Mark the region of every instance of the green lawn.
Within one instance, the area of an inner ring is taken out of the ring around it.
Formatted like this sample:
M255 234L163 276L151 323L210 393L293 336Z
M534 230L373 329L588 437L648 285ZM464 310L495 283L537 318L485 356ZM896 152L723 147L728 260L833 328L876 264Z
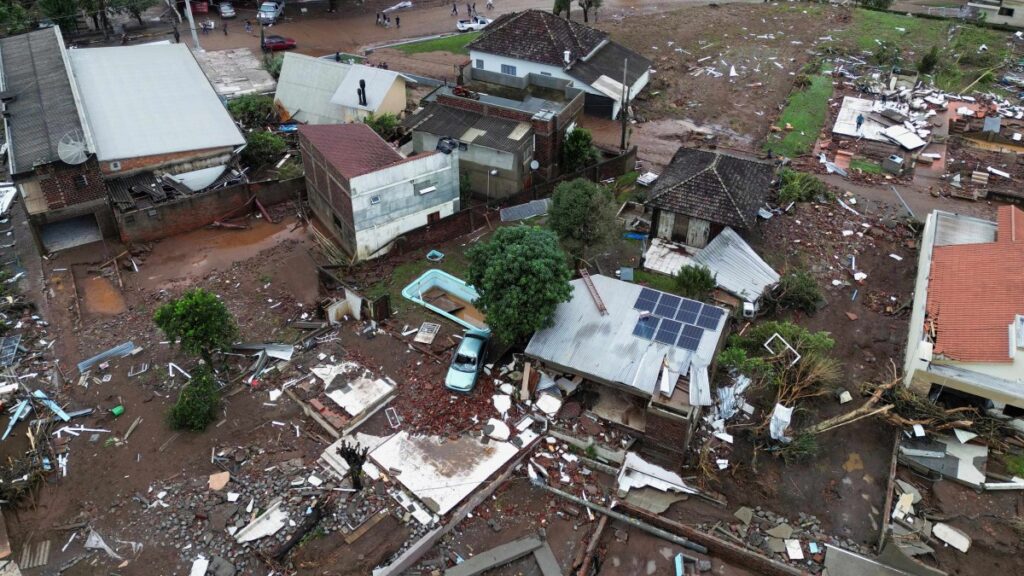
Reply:
M853 23L839 36L842 40L852 42L859 50L873 52L878 45L876 41L889 41L905 48L915 48L921 55L934 45L942 47L946 42L951 21L926 19L885 12L858 9L853 11Z
M643 284L660 291L672 293L676 293L677 291L674 278L663 274L644 271L637 268L634 272L634 282L638 284Z
M831 77L814 75L809 77L811 85L791 95L788 103L776 125L782 129L788 124L794 128L787 132L770 134L765 148L777 155L796 157L811 151L826 118L828 100L832 95L833 89Z
M429 248L422 249L419 258L396 266L387 278L366 288L365 296L372 299L386 294L390 295L392 308L404 312L417 305L402 297L401 290L429 269L434 268L440 269L456 277L464 280L468 278L469 262L465 255L465 248L445 252L445 258L439 263L428 261L425 256Z
M466 45L480 35L480 32L468 32L441 37L422 41L399 45L394 47L405 54L409 55L430 52L447 52L455 54L469 54Z
M881 165L875 162L862 159L856 158L851 160L850 165L851 170L859 170L865 173L872 174L882 174L882 169Z

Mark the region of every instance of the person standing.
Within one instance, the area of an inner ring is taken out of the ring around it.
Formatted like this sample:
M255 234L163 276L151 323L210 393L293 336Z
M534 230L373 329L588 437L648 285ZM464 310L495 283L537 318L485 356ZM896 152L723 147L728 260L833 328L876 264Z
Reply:
M395 21L396 25L396 29L400 28L400 16L396 16Z
M178 29L174 27L173 34L175 43L180 43L180 33Z
M493 0L487 0L486 5L487 10L493 10L494 6L494 4Z
M228 34L228 23L229 22L225 21L223 23L223 33L226 37Z
M253 27L251 21L247 19L244 24L245 29L246 33L251 35L253 30Z
M451 15L456 16L458 16L457 1L458 0L453 0L452 7Z

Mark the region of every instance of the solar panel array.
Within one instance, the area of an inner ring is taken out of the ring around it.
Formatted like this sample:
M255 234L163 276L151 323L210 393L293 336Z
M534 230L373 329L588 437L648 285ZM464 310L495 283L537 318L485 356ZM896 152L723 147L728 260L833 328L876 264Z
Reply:
M638 310L650 313L639 318L633 332L633 336L692 351L697 350L705 330L715 330L724 313L722 309L699 302L644 287L633 307Z

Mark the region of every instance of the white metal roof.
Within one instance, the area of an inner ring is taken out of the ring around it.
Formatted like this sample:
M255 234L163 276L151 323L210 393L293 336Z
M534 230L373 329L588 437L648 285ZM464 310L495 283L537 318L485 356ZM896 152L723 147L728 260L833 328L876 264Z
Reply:
M353 64L344 78L338 86L331 100L332 103L350 108L375 112L380 108L387 94L398 79L400 75L392 71L374 67L357 64ZM358 101L357 93L361 79L365 84L367 105L363 106Z
M105 161L204 149L239 146L244 139L188 48L182 44L169 44L81 49L69 50L68 55L81 97L84 115L92 133L98 160Z
M310 124L332 124L345 122L345 117L340 106L330 101L347 74L351 65L289 52L284 55L280 76L278 80L275 98L298 121Z
M756 302L767 289L779 282L780 277L731 227L727 227L694 257L694 262L708 267L715 276L717 285L724 290L748 302Z
M709 366L728 317L724 310L715 329L705 331L695 352L634 336L633 332L641 313L634 306L643 286L600 275L592 275L592 280L609 314L601 315L581 278L570 282L573 292L570 301L561 304L556 308L552 326L536 332L526 348L526 354L552 366L578 373L590 379L648 395L657 389L663 360L667 359L669 370L675 374L689 374L691 363L699 367Z

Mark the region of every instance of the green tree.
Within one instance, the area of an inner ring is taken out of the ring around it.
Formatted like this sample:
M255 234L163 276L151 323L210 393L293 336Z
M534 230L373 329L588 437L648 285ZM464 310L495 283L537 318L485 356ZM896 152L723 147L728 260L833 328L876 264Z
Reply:
M699 264L682 266L675 277L676 286L679 293L685 297L696 300L706 300L716 286L716 279L714 275L708 267Z
M268 131L259 130L250 133L246 139L247 143L241 154L243 162L254 168L258 168L278 158L287 148L287 144L281 136Z
M824 302L824 297L815 279L809 272L798 270L782 276L779 283L766 295L765 302L767 308L771 311L782 309L799 310L812 315Z
M283 63L284 55L279 53L280 54L268 54L263 57L263 65L266 71L274 77L272 78L279 79Z
M79 8L76 0L39 0L37 6L41 13L52 20L56 24L60 26L65 33L76 29L77 13Z
M262 95L245 95L228 102L227 107L232 117L245 127L253 129L263 127L275 111L273 97Z
M571 0L554 0L553 8L552 10L554 15L559 16L563 14L566 19L571 19Z
M125 13L129 14L135 18L140 26L146 26L142 18L142 13L151 7L157 5L159 0L108 0L107 5L112 12L119 13Z
M596 12L603 4L603 0L576 0L583 12L584 22L589 22L589 11L594 10L596 20Z
M587 129L577 128L567 136L563 145L562 155L563 167L566 172L572 173L597 163L600 155L594 146L591 133Z
M549 326L558 303L569 301L572 291L569 282L570 274L565 255L559 247L557 238L552 231L535 227L518 226L499 228L489 241L476 245L466 253L470 261L469 280L481 295L474 304L485 313L488 326L506 343L518 343L537 330Z
M159 307L154 316L154 321L170 341L179 340L183 350L190 354L199 354L208 365L212 365L212 352L230 345L239 332L230 311L216 295L201 288L194 288L185 292L182 296Z
M585 179L581 178L558 184L553 194L549 220L550 227L558 236L563 247L573 256L580 259L584 258L587 249L598 249L608 244L616 233L616 208L613 197L607 189Z
M201 431L216 419L220 401L220 396L218 386L209 367L204 365L193 369L191 378L181 391L178 399L168 412L168 419L172 428L196 431Z
M858 0L860 5L865 8L880 10L885 10L889 9L893 2L893 0Z
M812 174L800 172L787 168L782 170L780 177L781 184L778 195L779 203L787 205L792 202L808 202L820 197L829 198L831 194L826 184Z
M933 46L927 53L923 55L917 67L919 72L923 74L932 74L938 66L940 57L938 46Z
M4 0L0 2L0 31L5 35L15 35L27 31L31 24L28 12L22 4L15 0Z
M366 124L384 140L390 142L399 138L399 119L394 113L385 113L380 115L375 115L371 114L364 119L364 123Z

